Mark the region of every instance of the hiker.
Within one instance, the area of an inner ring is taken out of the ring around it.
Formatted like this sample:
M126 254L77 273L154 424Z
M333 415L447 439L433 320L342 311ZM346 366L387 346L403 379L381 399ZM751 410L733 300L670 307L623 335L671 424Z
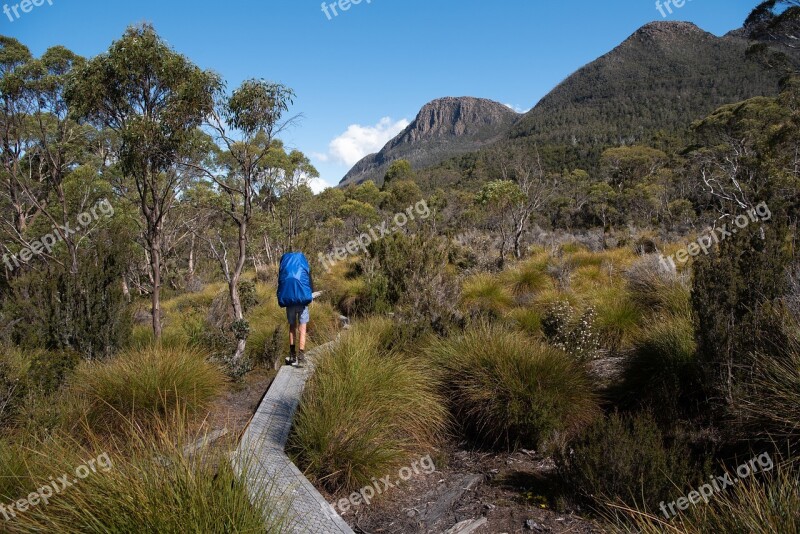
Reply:
M305 348L307 325L310 319L308 306L313 300L313 283L309 263L302 252L291 252L285 254L281 257L277 294L279 306L286 309L289 326L290 346L290 353L285 363L297 367L303 367L305 360Z

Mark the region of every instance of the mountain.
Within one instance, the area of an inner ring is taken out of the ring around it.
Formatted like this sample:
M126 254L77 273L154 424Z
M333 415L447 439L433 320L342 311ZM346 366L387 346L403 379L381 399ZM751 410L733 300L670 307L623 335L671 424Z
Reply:
M341 181L340 185L357 184L370 180L380 184L389 165L397 159L407 159L415 169L433 165L451 157L477 150L506 137L511 128L520 116L505 105L486 99L467 97L448 97L435 100L425 105L414 120L406 129L393 139L379 152L365 157L354 166Z
M511 138L524 138L539 145L591 146L629 144L645 142L658 130L672 133L683 131L692 121L703 117L722 105L761 95L777 95L780 73L763 67L760 63L746 56L752 43L745 32L732 32L722 38L706 32L691 23L661 21L644 25L615 49L580 69L557 86L515 125L511 133Z

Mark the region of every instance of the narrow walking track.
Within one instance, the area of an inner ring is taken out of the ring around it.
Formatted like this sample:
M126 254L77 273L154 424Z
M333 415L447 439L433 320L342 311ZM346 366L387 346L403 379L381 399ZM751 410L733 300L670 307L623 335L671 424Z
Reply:
M313 372L316 360L325 355L335 341L308 351L306 368L299 369L288 366L282 367L245 432L232 459L233 465L239 475L246 474L249 493L253 502L264 503L259 497L269 493L289 513L290 525L286 532L308 534L354 534L350 528L287 456L284 451L294 416L307 380ZM264 509L267 521L272 513L279 513L283 510Z

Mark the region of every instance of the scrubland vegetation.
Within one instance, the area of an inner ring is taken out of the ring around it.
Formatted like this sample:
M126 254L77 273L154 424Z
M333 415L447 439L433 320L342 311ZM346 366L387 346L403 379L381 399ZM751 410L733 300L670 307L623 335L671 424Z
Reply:
M566 168L537 146L513 141L418 172L405 162L393 164L380 187L371 181L314 195L307 182L317 174L306 157L274 138L294 93L282 85L252 79L228 94L217 75L199 69L145 25L131 28L103 55L87 60L59 46L36 58L17 40L1 37L3 146L2 187L32 201L0 198L4 252L11 253L104 198L114 204L115 216L98 222L82 240L67 235L54 249L16 268L3 267L0 295L0 504L10 503L105 451L114 467L84 479L51 501L0 525L11 532L263 532L262 513L228 463L231 440L187 456L183 448L207 430L203 422L223 394L236 390L256 368L268 375L282 364L288 344L285 314L275 299L276 264L283 252L302 249L311 260L418 202L428 203L432 217L414 221L325 270L315 264L315 289L323 292L311 310L309 348L334 341L321 350L294 422L288 452L311 480L334 496L345 495L427 454L446 460L448 452L469 450L494 455L525 449L555 463L558 512L577 512L609 532L796 532L800 522L797 455L800 442L800 266L796 246L800 183L800 81L781 69L781 95L727 104L678 136L633 146L605 146L581 167ZM765 450L775 458L776 470L753 477L668 520L658 507ZM771 218L751 223L676 267L662 258L683 250L712 226L745 217L761 202L769 206ZM156 76L165 94L149 113L138 114L140 90ZM280 533L285 523L279 502L263 494L276 519L266 530ZM351 318L354 327L340 332L340 313Z

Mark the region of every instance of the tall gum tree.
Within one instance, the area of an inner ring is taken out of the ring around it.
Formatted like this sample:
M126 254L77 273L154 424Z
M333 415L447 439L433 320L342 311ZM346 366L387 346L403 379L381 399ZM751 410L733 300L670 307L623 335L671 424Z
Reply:
M135 183L135 196L145 222L144 234L152 279L152 319L154 338L160 340L162 331L160 298L163 228L180 187L186 178L177 163L195 131L214 110L214 96L220 90L221 82L216 74L201 69L173 50L159 37L153 27L145 24L129 28L120 39L112 44L108 51L88 61L71 80L65 95L75 116L114 131L119 137L118 158L122 172Z
M210 165L186 164L189 169L204 175L213 182L226 200L222 209L226 219L234 224L236 237L235 254L231 257L225 239L219 234L216 240L208 239L210 250L220 264L228 286L233 318L232 328L237 338L237 346L233 361L238 362L244 356L249 328L245 319L239 291L239 284L247 260L249 233L255 200L259 197L273 199L282 171L275 164L275 153L283 151L276 139L277 134L291 122L281 120L295 98L292 90L280 84L261 80L247 80L229 96L219 93L215 110L211 115L207 125L220 148Z

